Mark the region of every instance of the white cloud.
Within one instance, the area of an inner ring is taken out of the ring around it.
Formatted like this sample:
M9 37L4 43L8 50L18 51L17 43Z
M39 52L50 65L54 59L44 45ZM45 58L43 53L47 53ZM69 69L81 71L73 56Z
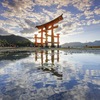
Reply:
M10 35L10 33L4 29L2 28L0 28L0 35Z
M98 20L92 19L92 24L100 24L100 20Z
M100 8L96 8L94 11L95 14L100 15Z
M10 2L9 0L5 0L2 4L4 5L2 6L8 7L11 12L16 12L14 13L18 12L22 12L32 7L32 5L33 5L35 4L31 1L33 0L13 0Z
M34 0L36 4L44 6L50 6L54 4L59 6L57 7L59 8L63 6L67 6L70 2L70 0Z
M100 24L100 20L97 20L93 18L94 19L86 20L82 20L81 22L81 26L91 25L96 24Z
M87 11L84 11L84 15L87 17L95 15L94 14L94 12L89 10L85 10Z
M22 28L24 29L19 32L24 33L28 34L26 33L30 34L28 33L33 33L38 30L35 28Z
M1 28L5 30L10 34L18 34L21 27L19 26L20 25L15 22L11 20L0 20L1 25L0 26Z
M81 11L89 10L91 5L92 5L92 1L88 0L72 0L71 4L75 7Z

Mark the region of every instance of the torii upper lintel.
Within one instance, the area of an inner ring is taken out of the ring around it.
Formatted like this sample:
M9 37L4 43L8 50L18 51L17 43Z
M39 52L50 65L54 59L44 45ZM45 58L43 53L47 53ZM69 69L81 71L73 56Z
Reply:
M36 26L36 28L40 29L44 27L51 26L49 25L55 24L64 19L63 18L62 15L64 14L61 15L53 20L44 24Z

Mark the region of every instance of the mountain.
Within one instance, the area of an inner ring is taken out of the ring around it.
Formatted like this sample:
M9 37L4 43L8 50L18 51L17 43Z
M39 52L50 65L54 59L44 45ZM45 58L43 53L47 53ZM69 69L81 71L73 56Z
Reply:
M63 47L83 47L88 46L86 47L95 46L100 46L100 41L96 41L92 42L88 42L86 43L76 42L66 43L60 46Z
M10 35L2 36L0 34L0 46L31 46L29 45L33 43L29 40L23 37L14 35Z

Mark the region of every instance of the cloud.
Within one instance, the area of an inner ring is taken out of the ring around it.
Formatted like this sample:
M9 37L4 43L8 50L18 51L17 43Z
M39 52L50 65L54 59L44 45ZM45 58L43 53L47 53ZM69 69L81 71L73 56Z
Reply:
M12 20L0 20L0 27L5 30L10 34L17 34L18 36L19 32L19 31L21 28L19 25L19 24Z
M94 14L94 12L89 10L85 10L87 11L84 11L84 14L87 18L89 16L93 16Z
M37 29L35 28L24 28L19 32L27 34L29 33L33 33L37 31Z
M25 19L25 22L31 27L35 27L37 23L35 23L32 21L28 19Z
M100 24L100 20L97 20L93 19L92 22L92 24Z
M100 8L95 8L94 12L96 15L100 15Z
M87 25L95 24L99 24L100 22L100 20L90 19L92 20L88 20L87 23Z
M93 18L94 19L84 20L83 20L80 22L81 26L91 25L96 24L100 24L100 20L97 20Z
M10 35L10 33L5 30L6 29L0 28L0 35Z
M89 10L92 4L92 1L88 0L72 0L71 4L79 10L82 11Z
M48 6L55 5L58 7L56 8L61 8L63 6L68 6L70 4L74 6L80 10L82 10L82 11L89 8L91 6L92 2L89 0L12 0L12 2L9 0L4 0L3 4L2 2L3 6L8 7L10 11L14 11L13 10L16 12L25 11L27 8L27 10L31 10L32 6L38 5L43 6Z
M64 34L62 35L66 35L67 33L67 35L72 34L70 35L74 34L78 34L83 32L83 29L81 24L80 21L73 21L75 22L71 22L65 23L64 21L58 29L59 33Z
M4 13L2 13L2 17L3 16L6 18L11 19L16 17L17 18L26 18L28 15L29 14L33 11L33 8L31 8L35 5L34 4L32 0L4 0L4 2L2 2L2 6L7 8L7 10L4 10Z
M55 0L57 1L53 0L10 0L12 1L8 0L4 0L4 2L2 4L3 6L8 8L8 12L9 16L13 16L14 15L21 17L20 16L28 12L32 12L33 11L35 6L37 5L40 6L45 6L43 7L55 5L57 6L57 8L64 6L67 6L69 4L70 0L65 1L67 0ZM10 14L11 12L11 15Z
M8 7L9 9L9 11L17 13L15 12L22 12L26 10L27 8L27 10L32 7L33 3L32 0L10 0L12 1L8 0L4 0L4 2L2 3L4 7Z
M58 9L59 8L63 6L67 6L70 2L70 0L34 0L35 3L39 5L46 6L50 6L56 4L54 5L58 5Z

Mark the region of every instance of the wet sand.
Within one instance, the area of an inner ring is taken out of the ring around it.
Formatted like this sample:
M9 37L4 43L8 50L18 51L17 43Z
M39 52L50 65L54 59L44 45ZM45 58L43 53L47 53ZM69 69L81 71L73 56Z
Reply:
M40 49L41 48L31 47L0 47L0 52L11 52L24 51L35 51Z
M91 52L92 51L100 51L100 48L48 48L34 47L0 47L0 52L11 52L24 51L30 51L43 50L63 50L68 51L66 50L73 52L77 52L82 51L80 52L84 51L88 51L87 50Z

